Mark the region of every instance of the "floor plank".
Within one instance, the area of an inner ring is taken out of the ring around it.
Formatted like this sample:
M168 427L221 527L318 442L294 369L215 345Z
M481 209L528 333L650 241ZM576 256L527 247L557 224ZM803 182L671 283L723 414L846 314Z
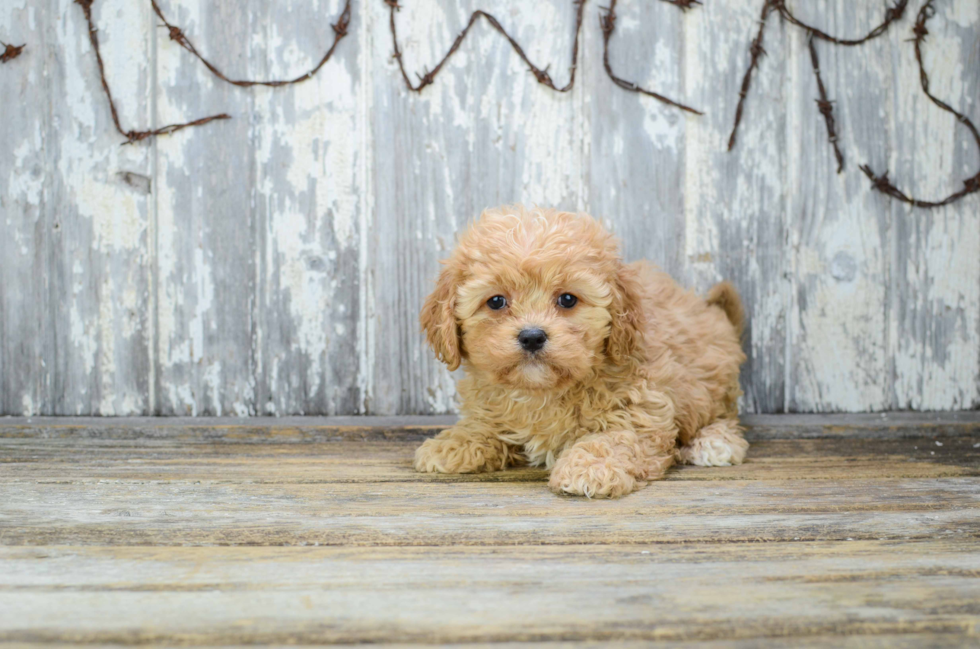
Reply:
M46 423L0 422L0 643L25 645L156 645L229 646L263 644L460 643L469 646L640 646L652 640L720 648L757 646L946 647L980 643L980 431L967 416L919 429L888 422L888 436L865 419L852 437L839 424L810 419L789 427L773 419L757 432L748 463L739 467L674 469L666 479L620 501L597 501L553 496L538 468L470 476L421 476L410 469L414 446L440 427L420 421L392 428L287 422L285 426L164 421Z
M944 540L916 543L863 542L839 543L660 545L551 548L352 549L348 548L5 548L0 553L4 585L0 590L0 639L21 641L142 642L225 644L244 642L460 641L509 642L551 638L581 641L645 639L704 640L867 633L969 632L980 613L980 560L974 543ZM51 610L72 611L72 615L52 619Z
M907 479L810 483L804 489L781 482L739 481L658 483L615 503L553 496L542 483L507 483L492 487L473 483L368 484L297 484L116 482L111 480L82 484L68 482L6 483L0 544L185 545L189 544L340 545L417 545L544 544L731 541L870 538L930 538L942 535L980 535L980 494L973 479L949 478L940 480Z

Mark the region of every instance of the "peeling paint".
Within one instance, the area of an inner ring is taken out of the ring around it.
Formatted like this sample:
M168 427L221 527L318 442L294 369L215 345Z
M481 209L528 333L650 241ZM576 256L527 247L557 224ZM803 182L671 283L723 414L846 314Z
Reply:
M938 211L909 210L871 192L855 166L867 161L920 196L942 196L975 169L978 159L961 126L922 97L907 31L908 21L861 49L821 46L821 62L839 121L847 168L837 176L816 107L804 33L773 20L766 30L766 56L754 84L736 151L724 151L758 6L724 0L684 13L662 3L624 3L612 56L623 75L703 108L704 117L689 116L612 87L601 66L602 37L587 6L577 84L570 94L542 89L499 35L480 23L434 85L420 95L406 92L391 56L387 7L381 2L355 6L352 34L316 78L295 87L242 89L223 85L158 29L148 6L105 0L95 10L110 79L124 124L142 128L227 110L235 118L212 128L185 131L147 145L120 147L102 94L83 22L71 0L59 0L56 21L41 21L26 0L16 0L0 16L0 30L50 44L61 56L24 58L22 75L0 74L0 90L26 105L51 105L51 111L14 111L0 138L0 219L6 229L0 278L7 286L0 332L3 414L253 414L453 412L455 378L435 361L418 330L417 311L458 231L484 207L517 200L595 212L618 231L629 257L651 258L700 291L724 277L735 281L745 297L750 319L744 405L751 410L969 409L980 405L980 225L976 197ZM274 7L252 2L233 7L181 1L168 10L220 67L241 76L282 77L310 67L333 32L319 17L338 14L340 2L288 2ZM417 0L397 13L407 69L420 72L440 58L474 8L491 10L557 81L567 74L573 4L560 0L538 3ZM939 9L925 53L935 94L975 116L978 79L975 64L980 6L973 0L951 0ZM837 33L857 34L880 19L882 7L834 0L802 17Z

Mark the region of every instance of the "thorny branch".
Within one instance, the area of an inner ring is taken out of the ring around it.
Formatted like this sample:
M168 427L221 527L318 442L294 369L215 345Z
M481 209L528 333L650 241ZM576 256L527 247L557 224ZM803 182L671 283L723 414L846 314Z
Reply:
M0 42L0 46L4 46L4 50L0 56L0 63L6 63L20 56L25 48L26 44L15 46L11 44L7 44L1 41Z
M628 81L616 75L613 70L609 60L609 44L615 29L617 0L611 0L604 16L600 16L600 25L603 37L603 62L606 73L617 86L626 90L649 96L667 104L698 115L703 115L700 111L655 92L644 88L634 82ZM685 11L695 4L701 4L692 0L663 0L679 7Z
M825 121L829 140L833 148L838 165L837 174L842 173L844 166L844 158L839 147L832 102L828 98L826 90L821 76L818 57L814 42L813 33L808 39L808 45L813 69L816 79L820 98L816 101L818 109L823 116Z
M150 0L153 10L163 23L163 27L168 29L170 38L202 62L214 75L230 84L241 87L263 86L270 87L280 87L304 82L316 75L332 56L340 41L347 35L351 17L351 0L346 0L344 7L336 23L332 25L334 36L333 42L321 59L311 70L291 80L271 80L267 81L245 80L234 80L229 78L205 57L201 55L194 45L181 29L168 21L156 0Z
M805 23L796 18L786 6L786 0L772 0L772 3L786 21L804 29L817 38L839 45L848 46L854 46L863 44L883 34L890 26L894 22L902 17L907 6L909 0L898 0L894 6L886 9L884 21L877 26L860 39L843 39L829 35L821 30Z
M397 62L404 81L409 90L419 93L427 86L432 84L435 78L448 60L459 48L476 21L482 17L509 42L513 50L528 67L539 83L553 90L563 93L571 90L574 84L578 63L579 41L585 0L573 0L576 7L576 14L569 80L564 86L557 87L547 71L547 67L542 69L531 62L520 44L507 32L493 15L481 10L474 11L465 27L457 36L445 55L433 68L418 76L419 82L414 85L405 68L396 30L396 12L402 7L397 0L384 0L390 11L389 23L394 49L393 57Z
M828 137L838 163L838 173L842 172L844 165L843 155L839 147L832 102L830 102L820 73L819 62L813 39L817 38L837 45L848 46L855 46L863 44L885 33L891 24L902 17L908 4L908 0L897 0L896 4L886 9L883 21L862 37L857 39L848 39L838 38L800 20L786 7L786 0L764 0L761 22L757 34L750 47L751 58L749 67L744 75L732 130L728 146L729 152L734 147L736 136L743 114L744 104L750 85L753 73L758 67L760 57L766 52L762 48L762 39L767 18L772 11L777 11L783 20L808 31L808 47L820 97L816 103L827 127Z
M762 46L765 27L769 15L779 0L764 0L758 31L750 46L750 64L743 77L739 94L739 100L737 104L733 127L728 141L728 151L732 150L736 141L737 132L743 116L744 105L750 86L753 73L758 67L760 58L766 53Z
M678 7L683 11L690 9L695 5L700 5L703 3L699 0L660 0L667 3L672 4Z
M171 134L185 128L203 125L215 120L230 119L230 115L224 114L214 115L185 123L168 125L157 129L140 131L132 130L127 131L122 126L111 90L106 79L104 64L101 55L97 33L91 11L94 0L74 0L82 9L84 13L88 27L90 41L97 60L102 86L108 99L112 118L117 131L127 139L124 144L129 144L141 141L159 135Z
M743 78L728 148L733 149L753 75L766 52L763 47L764 30L770 14L775 11L787 22L807 30L809 51L820 97L816 102L825 121L840 173L845 165L839 148L832 103L829 99L821 75L819 61L813 40L817 38L837 45L854 46L862 44L885 33L891 24L903 16L909 0L897 0L895 5L887 9L883 22L859 39L844 39L833 36L801 21L786 6L786 0L764 0L758 31L749 48L750 62ZM413 84L404 66L397 36L395 14L401 8L397 0L383 0L390 10L390 23L395 58L407 87L416 93L432 83L447 61L459 48L471 28L482 17L505 38L539 83L557 92L567 92L573 87L578 64L579 42L585 0L574 0L576 16L569 80L564 86L557 87L546 69L532 64L520 44L505 30L494 16L481 10L475 11L446 54L432 70L418 76L420 82ZM215 75L228 83L242 87L260 86L277 87L301 83L315 76L332 56L340 41L347 35L351 17L351 0L347 0L337 21L333 26L334 40L322 59L310 71L294 79L262 81L230 79L200 53L180 28L169 22L155 0L150 0L154 11L169 31L169 37L197 58ZM106 76L97 32L92 15L93 0L73 0L83 9L104 92L108 100L114 126L129 144L230 117L223 113L180 124L172 124L153 130L136 131L123 129ZM922 50L928 31L926 24L935 14L934 0L925 0L912 29L915 53L923 93L939 108L953 115L967 128L980 150L980 132L970 119L931 93L929 77L924 67ZM938 201L926 201L909 196L890 182L887 171L878 176L867 164L860 167L871 181L874 189L916 207L929 208L947 205L971 194L980 192L980 171L963 181L963 188ZM610 0L610 5L599 19L604 43L603 61L606 72L616 85L626 90L646 95L689 112L702 114L697 110L618 77L609 64L609 44L615 29L617 0ZM15 46L1 42L0 64L19 57L27 45ZM662 0L687 11L701 0Z
M928 33L926 22L935 15L934 0L927 0L918 13L915 24L912 29L915 55L919 70L920 84L926 96L941 109L954 115L970 132L979 150L980 148L980 132L971 120L965 115L955 110L948 104L931 93L929 76L924 67L922 52L922 46ZM963 181L964 188L938 201L926 201L912 197L901 191L889 180L887 171L880 175L875 174L868 164L860 166L871 181L874 189L915 207L932 208L947 205L959 200L966 196L980 191L980 170L973 176Z

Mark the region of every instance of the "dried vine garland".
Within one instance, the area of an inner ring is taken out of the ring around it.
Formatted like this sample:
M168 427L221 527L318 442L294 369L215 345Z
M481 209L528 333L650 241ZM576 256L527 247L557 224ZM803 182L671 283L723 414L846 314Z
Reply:
M758 31L750 46L750 63L743 77L739 93L739 100L736 107L733 127L728 142L728 151L732 150L735 144L737 132L743 116L744 103L749 91L753 73L758 69L760 59L766 53L762 46L765 28L769 15L775 6L777 0L764 0Z
M278 87L296 84L304 82L316 75L332 56L340 41L347 35L351 16L351 0L346 0L344 7L336 23L332 25L334 33L334 39L331 45L318 63L309 71L295 78L288 80L234 80L229 78L219 69L200 53L181 29L168 21L156 0L150 0L153 9L169 32L169 38L189 52L204 64L207 69L220 79L235 86L244 87L262 86L269 87Z
M814 37L841 46L859 46L885 33L891 24L902 17L909 0L898 0L895 5L886 9L884 20L860 39L844 39L833 36L796 18L786 5L786 0L765 0L758 32L750 47L750 65L744 75L732 131L729 140L728 151L732 150L736 141L736 135L742 118L745 99L748 93L753 72L758 68L760 58L765 52L762 48L762 40L765 26L769 15L775 10L786 21L809 32L808 47L820 97L817 101L818 109L823 116L827 127L828 139L834 150L838 163L838 173L842 172L844 165L843 156L838 145L832 103L828 98L820 73L819 62L813 42Z
M926 96L941 109L953 115L969 130L980 151L980 133L972 121L965 115L952 108L949 104L938 98L930 91L930 81L924 66L922 54L922 46L928 33L926 22L935 15L934 0L927 0L920 10L913 28L915 54L918 67L921 87ZM871 181L874 189L915 207L926 208L934 208L950 204L974 193L980 192L980 171L963 181L964 188L938 201L928 201L912 197L903 192L890 182L887 170L879 176L866 163L861 169Z
M569 80L564 86L557 87L548 72L547 67L541 68L532 63L519 43L513 38L493 15L481 10L473 11L466 25L458 35L444 56L433 68L418 76L419 82L414 84L405 68L401 49L398 40L395 15L402 8L397 0L383 0L389 8L389 24L394 50L393 57L396 61L406 86L411 91L419 93L426 87L431 85L448 60L456 53L472 27L482 17L508 41L514 51L526 65L539 83L557 92L563 93L571 90L574 84L578 63L579 41L585 0L573 0L576 7L576 19L574 31Z
M0 56L0 63L6 63L20 56L26 47L26 44L24 44L17 46L0 41L0 46L4 46L4 50Z
M786 0L764 0L758 30L749 47L750 63L743 77L728 148L734 147L753 76L766 52L763 47L764 32L769 16L775 12L784 20L807 31L809 53L819 95L816 103L825 123L838 165L838 174L844 169L844 157L840 150L833 106L822 79L815 39L843 46L857 46L884 34L892 24L903 16L909 0L896 0L896 4L886 9L884 20L860 39L844 39L833 36L798 19L786 6ZM418 76L419 82L413 84L404 65L397 34L395 15L401 6L397 0L383 0L389 9L389 22L395 57L406 86L417 94L433 82L448 60L457 51L476 22L482 17L506 39L540 84L560 93L568 92L574 85L578 65L579 45L585 0L573 0L576 11L569 79L565 85L557 86L545 68L534 65L521 47L493 15L478 9L474 12L447 52L434 68ZM199 52L181 28L169 22L156 0L150 0L153 10L168 30L170 38L202 62L211 73L227 83L241 87L263 86L278 87L302 83L316 75L331 58L341 40L347 35L351 19L351 0L347 0L333 28L335 38L320 61L309 71L293 79L275 80L231 79ZM114 126L129 144L231 117L224 113L150 130L127 130L123 128L106 76L92 11L95 0L73 0L81 7L85 17L103 88L108 100ZM931 93L929 76L924 67L922 50L928 31L926 24L936 13L935 0L925 0L912 29L915 53L922 90L931 102L952 115L967 128L980 150L980 131L968 117ZM948 205L980 190L980 171L963 181L963 188L940 200L930 201L915 198L902 191L889 181L887 170L879 176L866 164L861 169L871 181L874 189L915 207L928 208ZM603 62L606 73L617 87L651 97L682 110L701 115L700 111L615 75L609 60L609 48L615 29L617 0L612 0L599 19L604 42ZM27 45L15 46L1 42L0 63L6 63L20 56ZM702 3L698 0L662 0L685 11Z
M613 70L609 60L609 44L615 29L617 0L610 0L606 13L600 17L600 24L603 37L603 64L607 74L614 84L626 90L648 96L685 111L699 115L704 114L698 110L650 90L643 88L634 82L628 81L616 75ZM695 4L701 4L695 0L663 0L678 7L685 11Z
M773 4L783 18L792 24L802 28L817 38L839 45L848 46L855 46L863 44L885 33L891 24L902 17L907 6L909 0L898 0L895 5L886 9L884 21L859 39L844 39L832 36L821 30L799 20L786 6L786 0L773 0Z
M95 54L104 91L108 99L113 122L118 132L126 138L125 144L135 143L159 135L170 134L181 130L190 127L203 125L216 120L230 119L229 115L223 113L180 124L172 124L153 130L136 131L124 129L121 123L112 93L106 79L104 64L101 56L98 37L91 10L94 0L74 0L83 10L88 27L90 41Z
M416 73L419 82L414 83L404 65L402 49L399 42L395 15L402 7L398 0L383 0L389 9L389 28L392 36L393 54L406 87L413 92L420 93L423 89L432 84L447 62L458 50L472 28L480 18L485 19L491 27L503 36L539 83L557 92L568 92L574 85L578 65L579 45L585 0L573 0L576 7L576 17L573 35L569 80L564 86L557 86L548 72L548 67L542 68L531 61L518 41L504 28L496 17L482 10L474 11L465 26L456 37L446 53L431 70L426 69L423 74ZM603 64L608 76L618 86L629 91L646 95L683 110L697 114L702 114L695 109L655 92L642 88L637 84L618 77L613 71L609 61L609 45L615 26L615 12L616 0L610 0L610 6L600 18L604 44ZM686 10L701 2L697 0L662 0Z
M837 173L842 173L844 166L844 158L838 144L838 140L832 102L829 99L821 75L817 53L814 43L814 36L812 32L808 40L808 47L820 97L816 101L819 112L823 115L828 133L828 137L831 144L838 164Z

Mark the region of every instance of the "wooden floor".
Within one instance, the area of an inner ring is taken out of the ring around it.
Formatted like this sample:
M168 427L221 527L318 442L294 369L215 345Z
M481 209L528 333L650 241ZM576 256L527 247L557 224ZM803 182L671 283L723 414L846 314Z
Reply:
M546 490L545 471L530 469L467 477L418 475L409 467L414 447L442 423L436 420L0 420L0 642L25 645L130 644L187 645L433 643L640 647L652 640L709 647L790 646L879 647L980 646L980 412L936 416L760 417L750 420L751 457L744 466L723 468L682 467L638 493L614 502L557 497Z

